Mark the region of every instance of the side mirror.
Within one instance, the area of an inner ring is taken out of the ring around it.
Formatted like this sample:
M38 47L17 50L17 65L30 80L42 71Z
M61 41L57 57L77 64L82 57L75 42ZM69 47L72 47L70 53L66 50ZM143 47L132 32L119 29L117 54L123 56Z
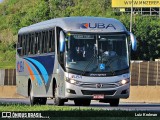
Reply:
M60 31L60 52L64 52L65 48L64 50L65 46L65 36L63 31Z
M137 49L137 41L134 35L132 34L134 33L130 33L130 37L132 48L133 51L136 51Z

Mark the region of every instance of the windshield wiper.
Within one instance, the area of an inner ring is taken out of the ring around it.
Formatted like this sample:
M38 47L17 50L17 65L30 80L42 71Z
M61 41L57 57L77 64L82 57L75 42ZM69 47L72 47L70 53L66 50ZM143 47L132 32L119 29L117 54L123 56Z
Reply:
M112 59L106 59L106 62L105 65L107 65L107 63L110 69L110 71L112 73L112 75L115 75L115 72L113 70L112 66L111 66L111 63L114 61L111 61ZM103 57L103 56L102 56ZM103 59L103 58L102 59ZM110 61L111 61L111 62Z
M94 54L93 55L86 66L84 70L83 70L81 75L84 75L91 64L94 60L95 56L96 58L97 56L98 55Z

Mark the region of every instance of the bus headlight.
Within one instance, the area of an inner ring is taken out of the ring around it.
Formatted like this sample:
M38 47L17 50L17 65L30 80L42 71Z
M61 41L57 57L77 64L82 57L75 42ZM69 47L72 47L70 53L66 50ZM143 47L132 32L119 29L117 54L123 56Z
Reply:
M126 84L130 82L130 79L128 78L126 79L124 79L118 82L118 85L121 86Z
M121 81L122 86L123 85L127 83L127 79L126 81L125 79Z
M82 82L72 79L68 78L67 77L66 82L76 85L80 85L81 83Z
M72 84L76 84L76 81L72 79L71 79L68 81Z

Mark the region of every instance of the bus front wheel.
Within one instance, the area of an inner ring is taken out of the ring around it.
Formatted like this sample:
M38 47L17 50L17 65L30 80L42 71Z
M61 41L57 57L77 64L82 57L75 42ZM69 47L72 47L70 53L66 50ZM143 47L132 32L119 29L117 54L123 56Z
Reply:
M36 97L33 96L33 88L31 83L30 86L30 91L29 89L30 95L29 93L30 97L30 103L31 105L35 105L37 102L38 101Z
M38 104L43 105L45 105L47 101L47 98L45 97L36 98L38 99Z
M82 100L84 99L76 99L74 100L75 106L90 106L91 100L86 99Z
M33 94L33 88L31 83L30 86L30 105L34 105L37 104L41 105L45 105L47 101L47 98L45 97L34 97Z
M54 101L55 105L59 106L63 106L64 104L64 100L58 97L58 91L57 87L55 87L55 90L54 95L55 93L54 97L55 95Z
M112 107L116 106L115 107L119 105L119 99L114 99L110 100L109 104L110 102L110 106L114 106Z

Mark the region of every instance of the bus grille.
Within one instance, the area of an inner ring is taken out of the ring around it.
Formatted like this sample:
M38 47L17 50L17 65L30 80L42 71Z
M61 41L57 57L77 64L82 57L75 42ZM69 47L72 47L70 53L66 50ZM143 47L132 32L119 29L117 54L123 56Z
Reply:
M86 84L81 84L80 86L84 88L96 88L96 84L92 84L88 83ZM101 88L115 88L119 86L115 84L102 84Z
M117 90L104 91L95 91L85 90L81 90L82 94L85 95L91 95L98 94L109 95L113 95L116 91Z

